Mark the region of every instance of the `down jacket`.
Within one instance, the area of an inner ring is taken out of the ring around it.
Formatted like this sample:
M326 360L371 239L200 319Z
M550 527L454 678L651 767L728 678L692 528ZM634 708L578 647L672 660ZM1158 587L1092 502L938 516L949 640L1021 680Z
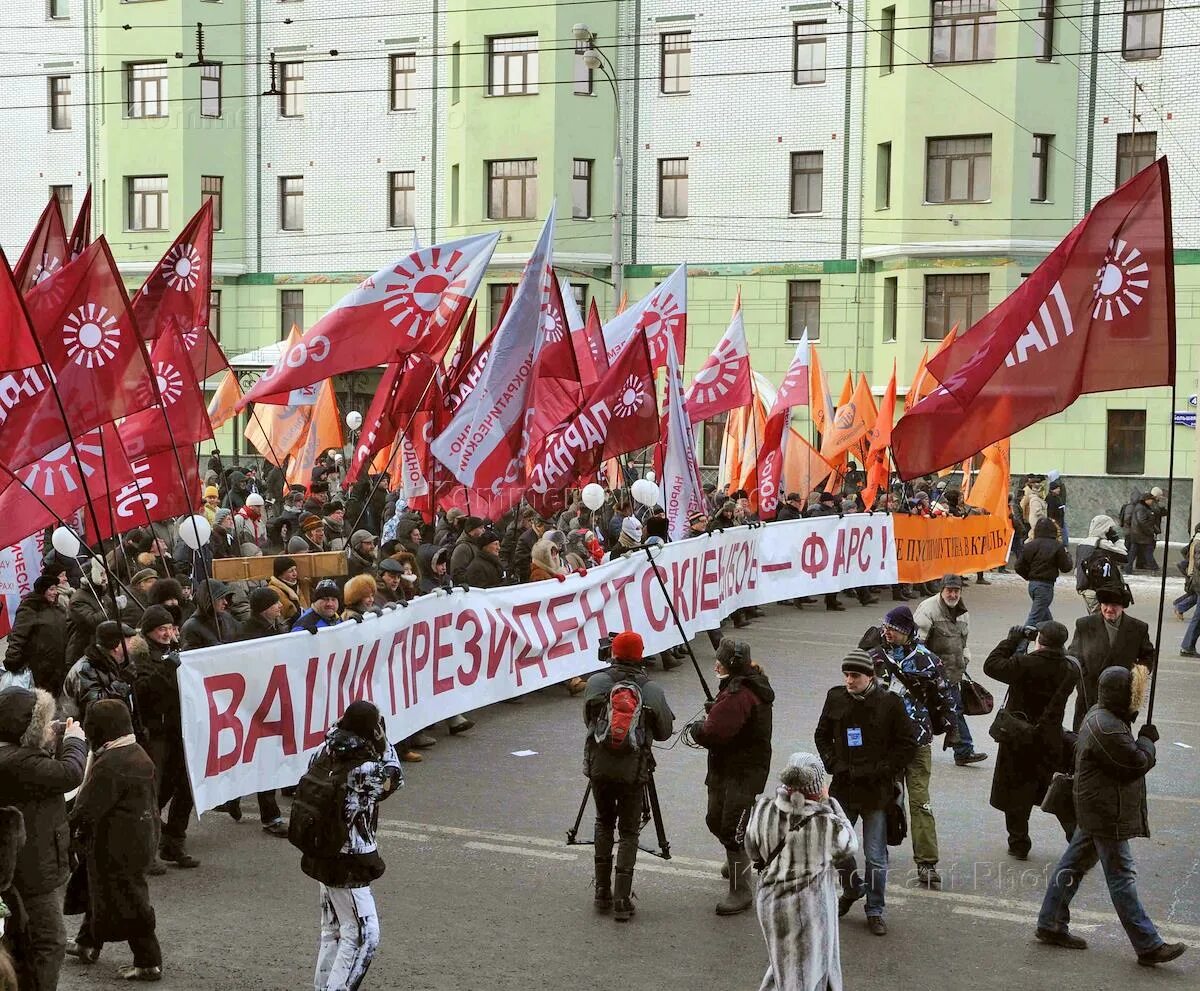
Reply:
M969 633L969 611L962 599L952 608L947 605L939 593L923 600L913 614L920 638L928 649L941 660L948 680L954 684L959 683L971 658L967 641Z

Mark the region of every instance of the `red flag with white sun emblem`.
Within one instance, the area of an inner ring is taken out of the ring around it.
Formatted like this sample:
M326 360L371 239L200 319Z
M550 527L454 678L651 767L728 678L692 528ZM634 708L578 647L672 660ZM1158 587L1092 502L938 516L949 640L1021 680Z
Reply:
M561 508L564 490L575 485L578 480L596 475L604 460L647 447L658 440L660 426L657 410L657 399L647 340L643 335L635 335L589 395L582 409L551 433L533 459L525 498L542 514Z
M691 422L695 424L728 411L748 405L752 399L749 353L741 307L739 291L734 314L727 330L704 365L699 369L685 397L685 403Z
M0 372L28 369L40 363L40 356L32 327L25 312L21 297L4 253L0 249L0 327L5 329L0 335Z
M558 279L551 277L547 282L547 289L541 307L543 342L534 376L531 406L534 415L529 425L529 450L535 449L549 433L574 415L584 403L584 396L579 369Z
M130 460L131 480L111 494L109 512L99 511L99 539L103 540L137 527L191 513L198 509L202 501L197 451L194 447L185 446L175 451L167 451L147 457Z
M200 334L207 328L211 280L211 265L213 222L211 201L206 201L182 231L148 276L131 302L143 340L156 340L167 330L176 329L182 334Z
M680 265L669 277L633 307L618 314L603 329L604 343L609 360L616 356L635 332L644 332L649 342L652 364L655 370L666 366L666 336L669 332L674 338L677 356L684 354L686 343L687 307L686 288L686 265Z
M39 219L35 228L14 269L14 276L19 291L24 295L34 286L48 279L59 272L68 261L68 248L66 231L57 197L51 196Z
M1164 157L1138 173L1095 207L1014 292L929 363L929 371L941 385L905 413L892 432L893 456L901 476L907 480L964 461L989 445L1069 406L1080 395L1103 391L1167 385L1174 381L1176 336L1168 166Z
M96 427L146 408L153 400L152 390L146 389L149 365L115 261L103 236L53 278L39 283L26 295L26 306L42 348L46 367L26 369L24 385L0 425L0 458L11 470L26 466L67 441L69 436L79 437Z
M339 302L282 355L276 365L266 371L239 403L239 409L252 402L286 405L290 391L344 373L400 360L409 353L420 352L440 361L464 317L498 241L499 233L468 237L442 245L421 248L365 280Z
M180 448L213 438L213 433L207 410L184 343L179 333L173 330L161 334L155 343L150 357L158 395L152 390L149 398L154 405L125 419L118 430L129 458L136 459L169 450L173 446Z

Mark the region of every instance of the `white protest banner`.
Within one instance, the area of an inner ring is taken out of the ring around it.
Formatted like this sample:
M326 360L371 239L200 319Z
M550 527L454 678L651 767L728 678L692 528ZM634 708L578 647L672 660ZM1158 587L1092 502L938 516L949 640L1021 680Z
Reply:
M581 575L495 589L433 593L360 624L350 622L312 634L304 632L186 652L178 672L187 762L197 808L203 811L234 797L296 783L328 728L354 699L370 698L383 712L391 740L401 740L440 719L515 697L606 666L596 659L600 638L625 630L639 631L650 654L682 642L655 570L664 581L687 636L712 628L733 609L864 585L888 585L897 582L894 534L890 516L860 514L734 528L652 549L654 568L643 549Z
M41 572L43 555L43 535L40 531L14 545L0 549L0 636L8 636L21 598L31 590L34 581Z

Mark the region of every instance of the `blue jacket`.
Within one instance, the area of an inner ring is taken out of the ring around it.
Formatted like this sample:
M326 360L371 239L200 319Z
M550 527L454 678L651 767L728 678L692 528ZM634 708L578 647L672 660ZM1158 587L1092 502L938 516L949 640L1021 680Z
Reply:
M311 633L315 633L319 629L339 625L342 621L338 616L331 620L326 619L318 614L310 607L297 616L290 629L293 631L298 630L306 630Z
M917 747L928 745L936 735L940 735L957 726L957 702L941 661L915 638L905 645L890 645L884 638L880 628L874 626L861 638L860 648L869 652L875 664L876 675L887 690L900 696L910 719L916 728Z

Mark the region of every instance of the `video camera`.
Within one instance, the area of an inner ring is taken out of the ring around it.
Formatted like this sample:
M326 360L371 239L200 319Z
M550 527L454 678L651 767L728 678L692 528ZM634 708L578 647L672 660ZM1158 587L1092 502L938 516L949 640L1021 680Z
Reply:
M612 651L612 646L613 640L612 636L605 636L599 641L598 650L598 660L607 663L611 663L613 658Z

